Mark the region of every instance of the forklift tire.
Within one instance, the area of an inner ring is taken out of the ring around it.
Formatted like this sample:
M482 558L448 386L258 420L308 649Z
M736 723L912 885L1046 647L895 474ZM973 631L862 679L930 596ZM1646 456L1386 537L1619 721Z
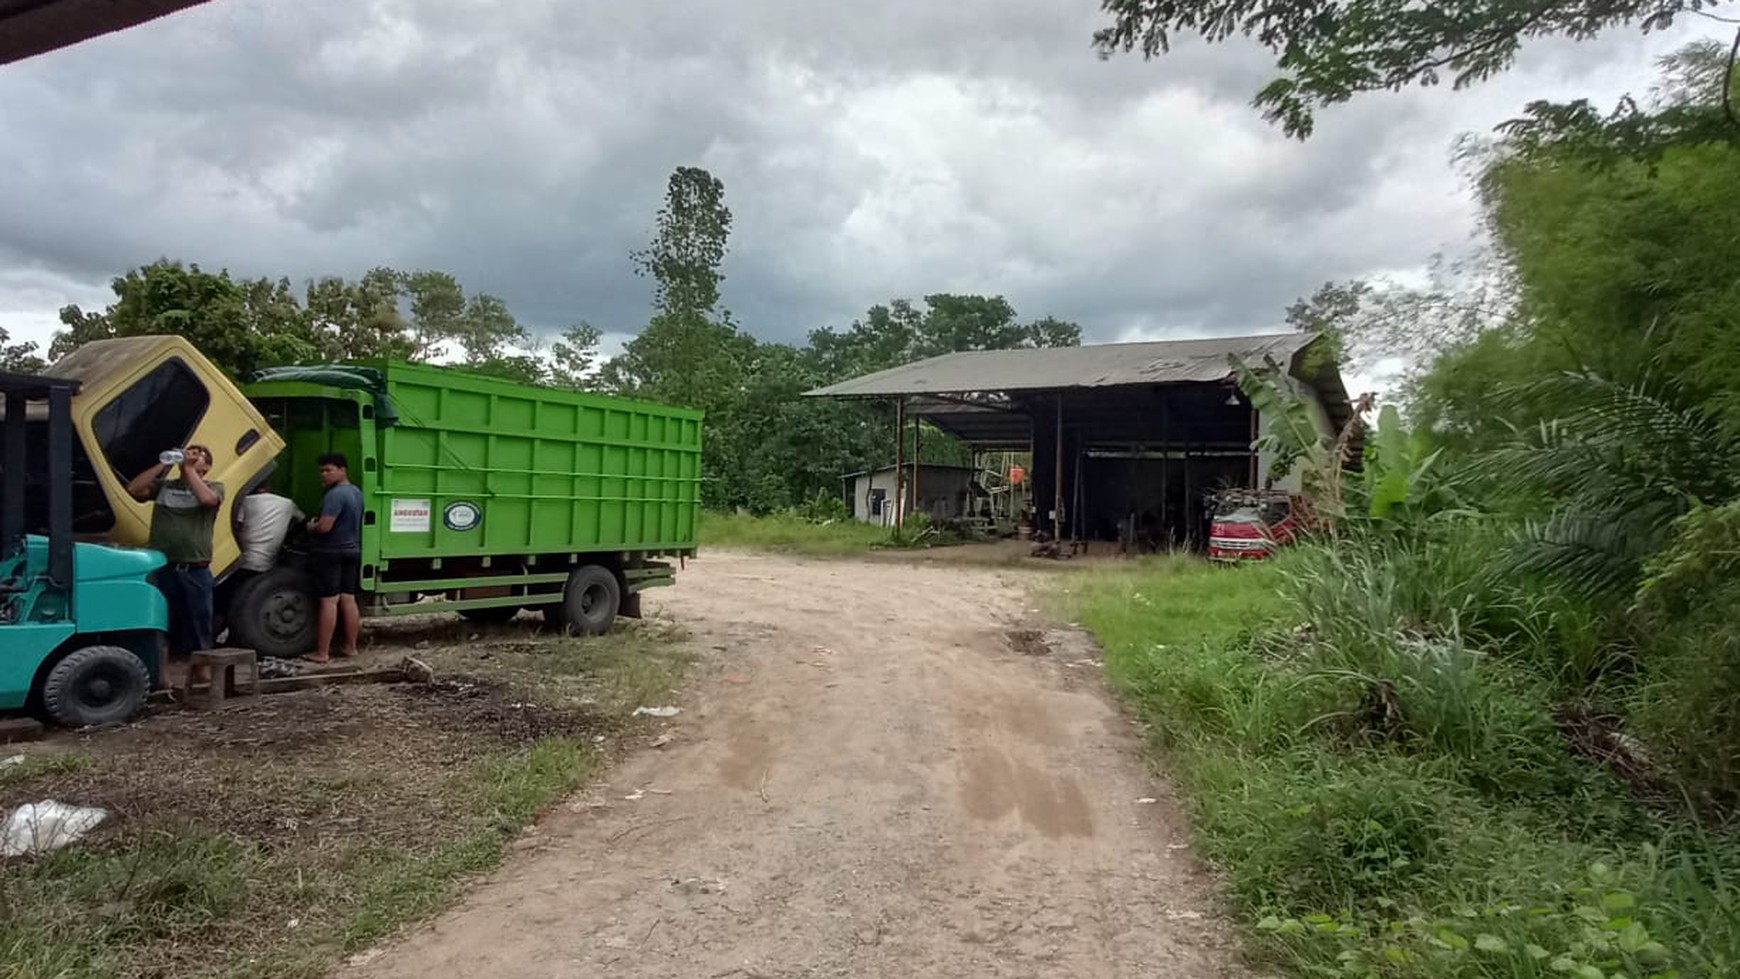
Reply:
M44 678L40 700L48 715L59 724L74 728L121 723L131 718L143 705L150 691L151 682L148 667L136 654L124 648L99 645L75 650L57 662Z
M562 604L544 609L546 621L569 632L582 635L600 635L610 632L622 601L622 587L614 573L598 565L582 566L571 573L565 585Z
M291 567L277 567L260 575L240 588L231 600L227 613L231 644L254 650L258 656L285 659L298 657L315 649L319 604L314 595L314 582L304 571Z

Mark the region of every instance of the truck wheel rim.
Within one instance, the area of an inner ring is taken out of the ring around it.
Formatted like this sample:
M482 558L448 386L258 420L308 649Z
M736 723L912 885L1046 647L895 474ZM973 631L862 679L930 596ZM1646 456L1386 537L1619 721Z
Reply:
M276 639L294 639L305 629L308 619L308 602L306 596L295 590L280 590L268 595L264 604L264 618L267 631Z

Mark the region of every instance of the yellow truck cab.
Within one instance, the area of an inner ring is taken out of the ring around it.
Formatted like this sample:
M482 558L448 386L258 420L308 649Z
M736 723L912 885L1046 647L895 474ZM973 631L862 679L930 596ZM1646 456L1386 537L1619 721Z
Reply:
M163 450L197 443L212 449L213 467L208 479L223 482L225 494L214 537L212 573L221 579L241 556L232 518L238 501L269 474L285 443L244 395L186 339L175 336L153 336L92 341L55 363L45 374L81 382L80 393L73 399L74 449L74 533L83 539L143 547L148 541L152 503L134 500L125 490L130 479L156 465Z

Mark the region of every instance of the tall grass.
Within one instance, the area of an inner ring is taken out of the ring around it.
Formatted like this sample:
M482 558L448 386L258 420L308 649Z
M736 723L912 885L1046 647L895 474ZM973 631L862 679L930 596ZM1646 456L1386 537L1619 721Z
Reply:
M1474 526L1460 548L1443 548L1432 535L1375 537L1328 548L1300 548L1271 564L1224 569L1176 558L1076 577L1053 600L1099 635L1112 683L1140 710L1187 799L1203 851L1224 869L1258 957L1295 975L1366 977L1684 977L1740 974L1740 847L1724 837L1691 833L1643 805L1607 770L1573 755L1554 721L1557 699L1613 673L1616 659L1588 610L1541 589L1490 573L1498 538Z
M889 531L884 528L851 520L817 523L792 514L762 516L704 511L701 517L699 540L703 548L712 548L769 551L824 557L837 557L861 554L889 540Z

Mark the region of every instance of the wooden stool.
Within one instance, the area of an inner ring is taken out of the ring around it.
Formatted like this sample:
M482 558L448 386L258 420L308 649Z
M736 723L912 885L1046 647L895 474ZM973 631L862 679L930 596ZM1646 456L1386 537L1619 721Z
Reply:
M184 690L184 701L188 706L203 709L220 709L226 706L230 698L238 695L251 700L259 696L260 671L255 650L235 648L194 651L190 656L190 663ZM207 692L202 696L196 696L193 691L193 677L200 666L211 667L211 679ZM237 668L246 666L249 679L245 691L241 689Z

